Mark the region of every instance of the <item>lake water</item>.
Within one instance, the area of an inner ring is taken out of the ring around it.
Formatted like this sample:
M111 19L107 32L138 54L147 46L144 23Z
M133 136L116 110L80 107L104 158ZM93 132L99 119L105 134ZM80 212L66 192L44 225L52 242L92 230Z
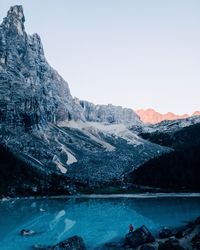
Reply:
M35 199L23 199L6 201L0 202L0 250L29 250L34 244L49 245L53 245L71 236L76 235L82 236L88 249L92 249L104 243L123 237L127 233L130 222L135 228L145 224L155 235L162 226L174 227L178 227L195 218L200 215L200 197L176 197L138 196L128 197L130 196L112 197L103 196L100 198L67 198ZM19 233L23 229L31 229L38 232L38 235L26 237L22 237Z

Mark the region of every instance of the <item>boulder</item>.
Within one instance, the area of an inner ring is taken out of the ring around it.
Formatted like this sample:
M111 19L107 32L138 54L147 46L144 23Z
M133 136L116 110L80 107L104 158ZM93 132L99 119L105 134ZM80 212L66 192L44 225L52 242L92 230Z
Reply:
M166 227L162 229L159 231L159 238L162 239L168 238L172 236L173 233L172 232L169 228Z
M193 237L191 242L194 249L200 249L200 232Z
M152 235L150 231L148 230L146 226L143 225L143 226L139 228L134 231L127 234L126 236L126 240L128 244L132 247L137 247L141 245L146 243L150 243L155 241L155 239Z
M86 250L86 248L82 238L78 236L74 236L70 238L61 242L56 245L51 247L49 246L46 247L37 245L33 246L33 249L36 250Z
M152 245L148 244L146 244L142 246L139 250L156 250L156 247Z
M124 250L124 243L123 241L121 242L110 242L103 245L104 246L96 249L100 250Z
M172 238L165 241L165 242L160 244L158 248L158 250L186 250L180 245L178 240L174 238Z

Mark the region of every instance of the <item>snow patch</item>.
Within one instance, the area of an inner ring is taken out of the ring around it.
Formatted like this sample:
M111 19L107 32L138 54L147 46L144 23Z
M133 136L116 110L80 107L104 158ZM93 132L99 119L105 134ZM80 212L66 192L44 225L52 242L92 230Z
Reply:
M54 155L53 160L53 161L59 169L60 169L61 173L65 174L67 171L67 170L60 161L56 155Z
M61 146L62 152L64 152L67 156L68 157L67 164L68 165L78 162L75 156L70 152L69 152L63 144L57 140L56 140Z
M77 162L77 159L74 157L75 156L70 153L66 151L66 153L68 157L67 164L69 165Z

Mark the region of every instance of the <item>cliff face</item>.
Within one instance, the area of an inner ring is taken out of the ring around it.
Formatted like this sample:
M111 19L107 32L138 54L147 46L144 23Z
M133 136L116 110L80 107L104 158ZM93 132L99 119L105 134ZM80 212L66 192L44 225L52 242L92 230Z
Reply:
M25 31L24 24L25 20L22 7L20 6L14 6L9 10L7 15L0 27L0 107L1 111L0 116L1 123L3 122L6 126L17 127L28 129L32 126L36 125L44 125L48 122L56 123L57 121L73 119L83 119L80 106L76 104L71 95L68 85L55 70L50 67L45 58L43 49L40 37L36 34L29 36Z
M138 115L131 109L125 108L120 107L122 106L115 106L111 104L107 105L95 105L92 103L85 101L80 101L80 105L82 106L84 115L87 121L97 122L114 123L120 123L124 124L128 127L135 126L140 126L143 124L142 123Z

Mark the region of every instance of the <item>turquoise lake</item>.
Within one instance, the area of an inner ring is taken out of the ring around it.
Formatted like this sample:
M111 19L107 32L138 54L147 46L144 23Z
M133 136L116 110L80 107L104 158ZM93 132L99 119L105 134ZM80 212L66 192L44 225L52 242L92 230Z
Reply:
M77 235L82 237L88 249L93 249L107 242L122 238L127 233L130 222L136 228L142 225L146 225L151 230L153 234L157 234L160 228L164 226L172 228L181 226L200 215L200 197L161 197L154 195L149 197L143 196L122 196L117 197L103 196L75 198L27 199L21 199L4 201L0 201L0 250L30 250L34 244L47 245L53 245L73 235ZM20 236L21 229L31 229L39 233L34 236L24 237Z

